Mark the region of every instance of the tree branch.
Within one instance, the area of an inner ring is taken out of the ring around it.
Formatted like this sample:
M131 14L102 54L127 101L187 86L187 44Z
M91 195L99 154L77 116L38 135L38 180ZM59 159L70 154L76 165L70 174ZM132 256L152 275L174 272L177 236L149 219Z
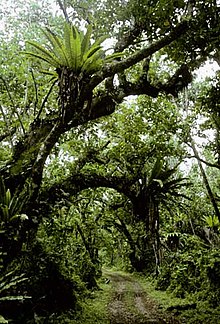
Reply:
M217 217L219 217L218 218L220 222L220 211L213 193L208 180L207 176L200 160L199 154L196 147L195 143L190 134L189 137L194 154L197 160L200 171L202 176L203 182L207 191L209 198Z
M220 169L220 165L218 164L209 162L203 159L198 156L192 155L194 156L187 156L187 158L195 158L208 166L218 168L216 169Z
M134 43L133 42L137 37L141 35L143 28L139 25L137 24L132 28L125 34L124 34L116 44L115 47L115 52L121 52L125 49L130 45Z
M155 53L161 49L168 45L178 38L187 31L188 27L188 21L184 21L176 26L169 34L165 36L161 39L153 43L149 46L138 51L124 60L110 64L105 65L101 70L92 77L87 87L88 92L93 90L96 86L106 78L115 75L115 74L123 71Z
M9 130L4 134L0 135L0 142L1 142L6 138L9 136L11 136L16 132L16 128L15 127Z
M136 180L132 178L131 179L121 176L104 176L97 174L93 174L79 173L78 173L64 179L58 184L53 185L48 189L46 193L44 191L43 195L47 198L50 203L54 203L55 201L59 201L63 196L63 192L66 193L68 192L70 195L74 195L83 190L89 188L106 187L114 189L130 198L132 198L134 194L131 189L132 185Z
M94 98L92 102L91 109L90 117L93 119L97 118L101 116L109 114L114 111L115 105L121 103L124 98L130 95L147 95L151 97L156 98L160 92L164 92L168 94L171 94L175 97L177 97L179 91L183 90L192 80L191 72L190 73L186 64L183 64L175 73L166 83L159 83L155 85L151 84L147 79L146 76L141 75L139 79L136 83L128 82L123 74L119 79L120 85L112 90L110 94L103 92L104 93L99 92L99 95ZM108 106L108 112L105 110Z
M66 9L65 1L62 2L61 0L57 0L59 6L62 11L66 21L69 23L70 23L70 22Z

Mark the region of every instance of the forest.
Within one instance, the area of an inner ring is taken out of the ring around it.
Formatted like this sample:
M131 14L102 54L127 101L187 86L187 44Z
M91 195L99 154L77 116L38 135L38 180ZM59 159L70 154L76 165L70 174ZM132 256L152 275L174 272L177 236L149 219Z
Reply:
M30 324L37 323L129 324L136 323L219 323L220 313L220 52L220 1L214 0L1 0L0 13L0 243L0 323Z

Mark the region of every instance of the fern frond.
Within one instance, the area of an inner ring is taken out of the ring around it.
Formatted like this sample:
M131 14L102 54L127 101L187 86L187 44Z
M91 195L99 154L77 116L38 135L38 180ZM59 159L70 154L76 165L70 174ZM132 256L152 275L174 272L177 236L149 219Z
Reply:
M45 62L51 66L56 67L58 66L58 62L53 61L48 58L41 55L42 54L38 54L31 52L25 52L23 53L29 56L29 57L33 57Z
M161 158L157 158L157 159L155 163L151 172L150 178L149 179L149 183L153 181L153 179L157 179L160 175L162 170L163 164L163 162Z
M125 54L121 52L117 52L119 53L114 53L107 56L106 56L104 61L106 62L104 63L108 63L111 62L115 59L120 58Z
M92 32L92 26L90 25L88 25L86 33L82 39L81 44L81 55L82 55L81 59L83 59L83 55L84 56L86 52L88 52L90 45L91 38Z
M8 324L9 323L8 320L6 320L1 314L0 317L0 324ZM1 300L1 299L0 298L0 300Z
M9 210L8 206L5 205L0 207L2 213L3 221L6 222L8 221L10 216L9 211Z
M24 205L27 200L27 196L21 195L17 197L15 194L12 198L9 206L10 210L10 214L11 216L20 214L20 212L21 212Z
M101 45L108 37L109 36L105 35L100 37L92 44L92 47L95 46Z
M19 276L15 276L17 277L12 278L9 283L4 283L4 285L5 286L1 287L0 292L1 293L4 291L8 290L12 287L13 287L22 282L27 280L27 278L19 278Z
M5 280L7 278L14 274L16 272L16 268L15 270L12 270L8 272L7 273L0 277L0 289L2 285L2 284ZM22 274L21 276L23 276Z
M52 78L57 78L57 73L54 71L45 70L41 70L40 72L47 75L54 77Z
M73 70L76 73L80 71L82 63L81 60L81 45L80 36L74 25L70 26L70 46L71 60L72 64L71 67Z
M36 49L37 49L37 53L30 52L26 52L23 54L26 54L30 56L33 56L42 60L46 62L55 67L57 67L61 66L59 59L51 52L36 42L30 41L27 42Z
M5 202L6 206L10 207L11 198L11 194L10 189L7 189L5 196Z
M49 56L50 58L54 58L54 55L48 50L44 47L42 46L38 43L34 41L27 41L28 45L29 44L36 49L37 49L38 53L41 53L45 55L45 56Z
M84 54L83 58L83 62L84 62L88 59L92 57L93 55L99 51L99 55L102 56L104 56L104 52L102 48L102 46L98 45L96 46L93 47L93 46Z
M34 57L43 61L55 68L61 68L65 67L75 74L79 74L82 72L90 75L98 70L104 62L107 63L117 58L122 56L122 53L117 53L104 57L104 51L101 44L107 39L107 36L100 37L91 45L92 26L88 24L87 30L85 34L79 32L76 27L71 24L66 22L64 25L64 37L62 38L58 36L49 29L47 28L43 32L50 44L44 47L37 43L32 41L28 41L29 44L35 48L36 52L25 52L30 56ZM55 78L54 74L47 72L51 75Z
M43 32L46 37L51 44L52 46L52 48L51 52L59 59L60 63L60 65L68 66L69 65L68 58L66 52L65 46L64 45L58 36L53 33L50 29L46 28L46 30L43 30Z
M9 301L14 300L12 301L16 300L20 300L21 301L26 299L30 299L32 297L28 296L3 296L5 297L0 297L0 301ZM9 323L7 322L1 322L0 320L0 324L3 323ZM1 321L1 317L0 319Z
M64 25L64 41L66 52L67 58L68 56L69 65L71 66L73 64L72 59L71 47L70 42L70 35L71 31L70 24L66 22Z
M99 70L103 63L103 59L101 58L101 54L103 53L102 49L99 49L99 51L97 51L91 56L85 60L81 70L85 73L87 74L91 74L95 72L97 72L97 70Z

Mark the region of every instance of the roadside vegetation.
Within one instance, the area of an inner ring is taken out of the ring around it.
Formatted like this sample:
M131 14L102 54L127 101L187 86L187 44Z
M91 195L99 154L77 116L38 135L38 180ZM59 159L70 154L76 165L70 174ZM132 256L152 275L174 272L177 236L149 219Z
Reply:
M41 323L104 323L110 319L114 324L117 318L137 323L149 319L161 321L164 314L166 322L199 323L217 323L219 318L220 290L220 216L219 204L220 134L219 69L220 61L219 4L213 0L159 0L69 1L55 0L2 0L0 40L0 323L30 324ZM110 274L110 283L102 268L119 269L128 274Z

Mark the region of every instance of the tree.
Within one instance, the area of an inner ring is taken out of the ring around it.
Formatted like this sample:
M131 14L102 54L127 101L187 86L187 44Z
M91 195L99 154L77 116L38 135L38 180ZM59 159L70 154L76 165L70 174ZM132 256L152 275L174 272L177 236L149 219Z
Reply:
M181 23L176 25L171 31L151 45L142 48L135 53L120 61L105 65L97 72L89 77L83 77L79 86L79 93L74 96L74 89L71 89L71 95L73 99L72 108L68 103L61 109L63 105L64 94L59 93L60 101L58 105L57 113L51 112L47 117L37 118L32 122L30 130L25 136L24 140L19 142L14 149L13 158L13 166L10 162L2 172L10 187L18 187L22 192L22 188L27 185L27 179L29 178L30 199L35 200L41 184L42 174L46 159L49 154L61 135L77 125L83 124L90 120L95 119L113 112L117 103L121 102L127 95L145 93L155 98L162 90L168 93L172 92L179 77L183 72L183 65L178 71L166 84L151 85L149 81L145 82L142 77L134 84L120 82L120 85L115 87L109 79L111 84L109 89L111 94L107 91L99 90L96 95L93 90L102 82L106 79L111 78L116 74L125 70L157 52L177 39L188 30L189 26L187 21L183 19ZM130 45L129 44L123 44L115 51L122 50ZM188 70L184 64L184 73ZM60 116L60 110L65 118ZM105 102L105 108L102 106ZM124 39L120 38L120 42Z
M25 48L23 42L18 48L24 52L33 52L33 47L37 49L33 56L43 59L45 63L35 60L26 61L26 68L21 72L16 58L11 57L10 64L15 63L16 68L11 74L4 59L3 72L1 101L2 125L9 130L6 135L2 132L2 141L1 152L5 152L4 143L10 143L11 148L7 153L7 160L3 161L1 171L5 184L15 199L26 199L20 212L28 215L28 221L19 228L17 242L18 254L22 247L23 243L34 238L43 215L48 214L48 208L56 201L65 202L66 195L76 193L89 186L104 186L113 188L127 196L136 208L133 212L140 213L138 205L141 199L145 208L143 218L149 222L148 210L154 210L152 217L152 226L154 230L158 219L158 204L153 201L155 197L166 195L170 188L161 178L153 177L150 184L145 181L153 169L153 164L160 158L158 153L152 158L150 150L140 159L140 163L149 161L147 172L136 165L132 169L132 153L126 167L127 171L135 169L135 175L130 172L109 174L110 167L105 175L93 173L84 174L80 172L82 166L96 158L95 152L88 150L74 170L64 180L60 174L52 185L43 181L49 162L57 152L62 141L80 128L101 118L102 122L108 123L108 119L130 95L149 97L160 105L162 95L170 100L178 97L179 93L192 82L192 73L209 57L215 55L219 44L218 6L215 1L198 1L194 3L187 1L133 1L126 2L118 0L118 13L112 1L104 2L97 6L97 1L84 2L80 5L78 1L58 1L66 20L62 21L60 17L41 17L40 22L47 40L43 39L39 32L33 37L24 36L22 40L36 39ZM107 53L101 47L100 34L107 35L108 39L114 43L110 62ZM79 26L79 21L86 25L87 32L82 38ZM36 16L30 14L28 22L36 28ZM78 54L84 46L88 50L85 58ZM118 167L122 162L115 159L113 164ZM10 43L4 38L5 51ZM11 116L10 121L5 118L7 114ZM46 69L47 75L39 72ZM107 27L102 23L108 19ZM88 2L92 13L87 9ZM166 3L168 10L163 10ZM150 205L143 200L147 198ZM129 110L129 102L125 108ZM165 167L163 172L169 172ZM138 178L143 182L138 184ZM93 25L93 31L89 25ZM65 35L65 41L61 41Z

